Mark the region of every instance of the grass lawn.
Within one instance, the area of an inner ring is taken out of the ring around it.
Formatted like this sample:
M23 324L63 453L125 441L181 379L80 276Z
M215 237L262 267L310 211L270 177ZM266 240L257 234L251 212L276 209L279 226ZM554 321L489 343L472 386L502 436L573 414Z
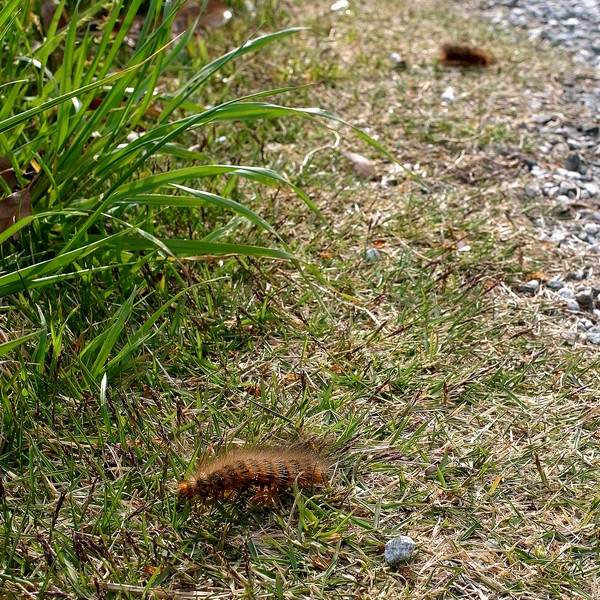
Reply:
M65 150L84 129L71 131L72 102L49 106L8 128L12 86L0 87L0 154L14 155L19 165L40 164L45 183L30 189L36 219L0 247L0 598L520 598L598 598L600 594L600 462L598 353L585 346L563 345L561 334L575 323L546 296L523 296L518 286L539 271L550 277L572 258L536 241L530 218L550 214L550 206L522 194L528 176L521 159L536 156L536 133L525 128L535 103L560 111L580 111L560 98L561 80L577 70L559 51L541 51L519 36L495 31L489 23L465 17L466 2L452 12L443 2L351 1L351 10L329 11L329 3L263 2L253 12L238 10L229 25L190 39L152 86L142 89L137 78L152 81L154 53L169 40L157 40L133 71L84 96L107 98L80 147L70 159ZM177 499L177 484L203 458L240 445L286 445L311 439L330 463L327 486L282 497L275 507L255 506L246 494L223 502L185 503ZM327 109L360 129L391 154L386 156L342 123L260 106L262 121L252 120L233 103L174 134L173 121L267 89L278 93L249 101ZM477 43L495 53L499 63L484 70L449 69L438 64L439 45L449 39ZM185 97L179 91L213 60L256 36L300 24L310 28L234 57ZM85 83L85 59L66 50L62 59L80 67L71 74L60 68L59 44L44 57L61 93ZM407 563L392 568L383 561L383 544L399 535L411 535L418 547ZM22 86L23 110L38 106L30 98L51 86L42 74ZM359 178L345 152L361 153L371 160L377 177ZM109 77L127 64L127 51L115 47L114 64L97 76ZM168 202L156 178L180 174ZM1 85L19 76L4 62ZM454 88L455 102L440 101L447 87ZM389 56L394 51L408 62L403 70ZM227 176L210 165L232 165ZM27 154L42 137L45 149ZM5 30L4 49L16 43ZM244 165L270 169L250 173ZM157 184L140 190L135 181Z

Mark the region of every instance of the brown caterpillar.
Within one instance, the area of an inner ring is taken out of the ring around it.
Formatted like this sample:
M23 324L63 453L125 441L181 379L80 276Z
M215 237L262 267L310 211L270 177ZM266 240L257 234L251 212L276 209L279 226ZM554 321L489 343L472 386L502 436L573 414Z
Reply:
M271 500L277 493L292 489L295 483L300 488L307 488L324 483L327 469L327 465L319 455L307 449L271 447L272 448L243 448L234 450L200 466L194 475L178 484L178 493L181 498L188 499L194 498L207 499L225 498L232 494L245 491L251 488L258 488L253 500L260 502Z
M446 44L442 46L441 63L453 66L474 66L483 67L488 66L496 62L494 57L483 49L474 46L450 44Z

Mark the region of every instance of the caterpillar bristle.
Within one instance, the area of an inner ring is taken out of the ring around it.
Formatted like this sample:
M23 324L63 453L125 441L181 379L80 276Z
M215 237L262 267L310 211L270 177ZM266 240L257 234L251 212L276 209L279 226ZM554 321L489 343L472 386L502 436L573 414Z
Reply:
M290 490L296 485L302 490L325 483L327 465L319 455L308 449L297 446L288 448L271 447L267 448L243 448L237 449L202 464L192 476L178 484L178 495L184 499L223 499L233 494L256 488L255 499L276 497L278 493Z
M488 66L494 63L495 59L491 54L479 47L466 45L450 44L444 44L442 48L441 63L451 66L472 66L483 67Z

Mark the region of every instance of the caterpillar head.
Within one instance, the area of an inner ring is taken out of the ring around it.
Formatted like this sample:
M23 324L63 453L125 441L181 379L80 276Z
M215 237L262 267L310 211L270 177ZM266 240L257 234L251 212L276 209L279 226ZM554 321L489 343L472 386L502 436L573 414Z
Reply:
M178 494L180 498L187 500L196 497L205 498L208 494L207 482L204 473L199 473L193 476L192 476L186 480L181 481L178 485Z

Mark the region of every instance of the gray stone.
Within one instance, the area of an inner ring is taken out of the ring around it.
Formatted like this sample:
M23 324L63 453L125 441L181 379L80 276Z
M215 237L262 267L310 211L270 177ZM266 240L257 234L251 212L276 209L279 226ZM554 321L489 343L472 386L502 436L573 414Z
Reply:
M567 345L573 345L577 342L578 338L578 336L577 332L573 332L571 331L572 332L567 332L564 336L564 340Z
M566 194L573 193L577 188L577 187L573 182L567 181L562 181L559 186L559 190L562 194Z
M569 311L574 312L578 312L580 311L580 307L577 301L573 299L570 299L566 301L566 309Z
M379 262L381 258L381 254L380 253L377 249L373 248L370 248L366 250L365 255L365 259L369 262L376 263L374 262Z
M415 548L415 543L409 536L399 536L387 542L385 546L384 557L389 564L394 565L398 564L410 558Z
M589 329L586 333L586 337L589 342L595 345L600 345L600 326L594 326Z
M553 279L548 282L548 287L553 290L559 290L563 288L564 288L564 283L559 279Z
M533 198L537 197L539 193L539 189L535 186L527 186L525 189L525 196L528 198Z
M540 178L546 175L546 171L542 169L539 166L535 165L531 167L530 171L533 176L537 178Z
M565 162L565 168L569 171L575 172L578 168L581 162L581 156L577 153L571 153L567 158ZM574 148L569 144L570 149L576 149ZM569 140L566 141L569 143Z
M589 182L584 184L584 189L589 193L591 197L597 196L600 192L600 187L596 184L592 182Z
M579 269L580 270L573 271L568 273L566 277L567 280L576 281L580 281L586 278L586 274L583 270Z

